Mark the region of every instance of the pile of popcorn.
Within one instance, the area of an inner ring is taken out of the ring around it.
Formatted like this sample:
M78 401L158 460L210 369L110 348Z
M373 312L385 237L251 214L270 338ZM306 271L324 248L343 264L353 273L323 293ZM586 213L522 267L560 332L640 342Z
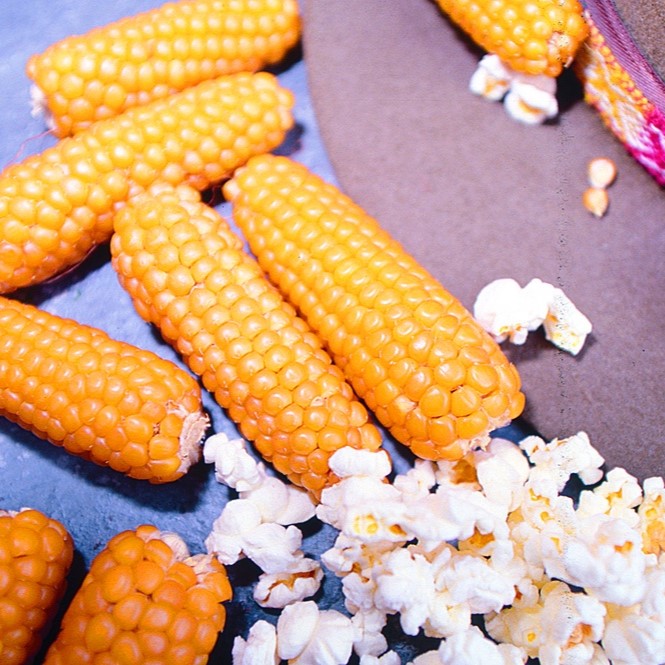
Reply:
M361 665L401 665L400 657L389 646L383 632L389 616L396 616L405 635L440 639L439 648L414 657L410 665L518 665L536 657L542 665L659 665L665 662L665 488L662 478L648 478L641 484L620 467L602 474L603 461L584 432L548 442L530 435L517 444L499 437L457 462L418 461L404 474L393 474L388 453L340 449L329 462L341 481L323 492L321 503L316 507L304 492L267 474L265 467L250 456L243 441L218 434L205 441L205 461L215 464L216 479L236 489L239 498L229 501L216 521L205 545L228 566L247 556L262 569L253 596L259 605L282 610L275 625L262 619L253 625L246 638L236 637L233 651L234 665L275 665L283 659L294 665L344 665L355 653ZM315 517L337 529L336 543L316 561L303 555L299 524ZM320 609L310 598L317 592L323 575L322 566L339 578L347 612ZM566 492L572 478L585 486L574 501Z

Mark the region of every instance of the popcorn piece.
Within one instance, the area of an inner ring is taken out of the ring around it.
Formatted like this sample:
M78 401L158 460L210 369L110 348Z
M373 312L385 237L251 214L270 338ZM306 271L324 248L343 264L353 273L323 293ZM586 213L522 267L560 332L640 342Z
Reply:
M351 656L353 641L353 627L349 618L334 610L320 610L314 601L304 601L289 605L282 611L277 624L277 649L279 657L289 661L290 665L345 665Z
M665 660L665 624L643 616L631 609L621 613L615 609L607 624L602 641L605 652L613 665L661 665Z
M244 536L243 549L246 556L256 563L265 573L274 574L288 570L294 559L302 555L300 548L302 543L302 532L296 527L291 525L287 527L273 523L262 523Z
M665 553L665 485L662 477L646 478L643 484L644 498L638 509L639 525L642 537L642 547L644 552L659 555Z
M378 657L386 651L388 647L387 641L382 631L386 624L387 618L385 613L374 608L368 611L359 611L354 614L351 619L354 630L354 640L353 649L355 653L361 657L361 662L363 656L372 656L377 657L379 663Z
M246 491L256 488L265 480L265 468L263 464L255 460L247 451L245 441L239 438L231 439L224 433L217 433L207 438L204 444L203 451L205 463L215 464L215 476L218 482L225 484L239 491Z
M565 583L554 581L545 584L541 590L537 603L530 605L516 605L489 616L485 625L491 637L500 642L509 643L524 650L529 658L538 658L545 663L589 663L594 650L594 643L600 640L604 627L605 606L596 599L581 593L573 593Z
M289 604L303 600L312 596L318 591L324 574L319 563L303 556L293 558L292 563L284 571L276 573L262 573L254 589L253 598L261 606L267 608L283 608Z
M250 629L247 640L243 639L239 636L235 638L232 649L233 665L278 665L280 661L277 652L277 639L275 627L271 624L264 620L258 620Z
M401 660L398 654L391 650L379 657L367 654L360 656L359 665L401 665Z
M576 356L583 346L588 335L592 330L592 325L588 318L578 310L561 289L555 289L555 294L549 305L548 314L543 324L546 338L556 346Z
M513 343L519 345L524 343L529 332L537 329L542 325L548 313L548 306L552 287L537 280L528 288L521 288L516 280L509 278L501 278L489 283L478 294L473 307L474 316L480 325L500 343L508 339Z
M617 467L612 469L607 473L603 482L592 490L585 490L580 493L577 511L579 516L590 516L602 514L622 520L632 527L636 526L640 520L636 509L642 501L642 490L636 478L628 473L623 468Z
M556 80L546 76L537 76L529 77L521 75L511 82L509 90L504 100L504 106L509 116L513 119L528 125L537 125L555 117L558 113L558 105L556 95Z
M527 657L523 649L507 644L498 645L484 636L480 629L475 626L470 626L467 630L452 635L442 642L437 652L440 665L523 665L526 661Z
M536 470L532 470L531 477L538 476L555 479L558 492L562 490L572 474L577 474L586 485L594 484L600 480L603 474L600 467L605 462L596 449L592 447L588 435L584 432L580 432L575 435L562 439L556 438L547 443L538 436L529 436L522 440L519 445L526 453L532 463L536 466Z
M489 283L479 293L474 304L474 316L481 326L500 343L508 339L515 344L524 344L529 332L543 326L546 338L556 346L574 355L578 354L592 328L590 321L573 304L562 290L535 278L522 289L514 279L502 278Z
M313 517L316 511L314 502L308 493L303 489L274 477L265 476L262 482L250 490L240 493L241 497L246 498L256 505L264 522L272 522L283 525L297 524L305 522Z
M495 54L487 54L481 58L469 82L469 88L471 92L492 101L500 101L509 90L511 81L515 74L514 70L509 67Z
M208 553L214 554L223 564L228 565L235 563L245 556L245 538L255 529L259 527L262 521L260 513L256 506L246 499L235 499L227 503L218 518L214 521L211 533L206 538L205 543Z
M330 456L328 463L331 470L340 478L346 478L352 476L369 476L377 478L383 478L389 475L391 468L391 463L387 452L383 450L379 451L359 450L346 446L338 450Z

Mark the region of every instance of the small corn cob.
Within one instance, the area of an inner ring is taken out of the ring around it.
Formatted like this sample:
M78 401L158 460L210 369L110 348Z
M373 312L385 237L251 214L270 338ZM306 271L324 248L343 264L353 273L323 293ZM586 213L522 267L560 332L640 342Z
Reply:
M255 74L241 73L203 83L168 98L132 109L117 117L97 123L74 137L64 139L45 151L7 168L0 176L0 294L41 282L79 263L95 245L108 241L112 232L113 211L132 195L160 180L176 184L186 181L199 190L227 177L251 155L268 151L280 144L292 123L291 108L293 101L291 93L280 87L275 77L264 72Z
M440 8L480 46L489 53L498 55L503 62L518 72L534 75L558 76L564 68L571 64L579 46L584 42L589 30L584 19L582 4L577 0L473 0L436 0Z
M40 647L49 625L53 618L66 587L66 580L73 558L73 543L71 537L62 524L37 510L24 508L17 512L0 510L0 662L4 665L23 665L29 663Z
M472 315L362 210L338 190L290 159L266 155L249 160L224 187L224 195L232 202L234 220L244 232L262 267L323 340L357 393L398 441L408 445L415 454L426 459L459 459L472 446L485 444L488 431L503 425L523 411L524 400L517 371Z
M122 284L131 295L141 317L157 325L166 339L184 356L184 360L235 422L248 440L253 441L261 455L294 483L308 489L315 498L322 488L337 480L327 464L331 453L344 446L377 450L382 442L378 429L368 421L368 414L315 336L267 280L257 262L243 250L242 243L216 211L201 202L172 191L138 198L117 214L111 245L112 261Z
M201 394L199 385L189 373L155 354L112 339L102 331L40 310L32 306L0 297L0 414L41 438L63 447L69 452L101 465L106 465L131 477L159 483L172 481L182 476L201 455L200 441L209 421L201 410Z
M297 0L181 0L95 29L84 35L72 36L54 44L43 53L34 55L27 63L27 75L36 83L34 93L37 105L46 108L55 134L60 137L75 133L95 122L118 114L130 108L171 94L210 79L242 71L255 71L280 60L301 36Z
M150 664L205 665L209 656L225 623L226 613L223 603L231 598L232 592L225 569L212 555L189 555L186 544L177 534L161 532L153 525L141 525L137 529L124 531L112 538L93 561L88 573L64 615L59 633L46 654L44 665L146 665Z

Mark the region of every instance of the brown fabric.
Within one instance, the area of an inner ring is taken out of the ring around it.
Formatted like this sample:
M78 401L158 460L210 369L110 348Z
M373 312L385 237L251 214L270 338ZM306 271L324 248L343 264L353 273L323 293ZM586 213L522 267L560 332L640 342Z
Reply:
M664 37L665 25L665 3L661 0L614 0L614 4L621 18L637 47L661 79L665 77L665 41Z
M594 324L594 332L578 358L560 351L533 332L524 347L504 346L521 373L528 402L525 418L547 439L586 430L610 466L623 466L639 477L665 474L665 433L663 377L665 370L663 286L665 279L665 194L582 101L571 74L563 75L562 113L557 123L532 128L510 120L500 104L480 99L466 90L480 54L429 0L307 0L304 5L304 50L315 111L327 150L341 188L370 213L470 309L479 290L494 278L513 277L523 285L535 276L560 286ZM610 211L604 219L595 219L581 206L588 160L603 154L615 160L620 175L610 190Z

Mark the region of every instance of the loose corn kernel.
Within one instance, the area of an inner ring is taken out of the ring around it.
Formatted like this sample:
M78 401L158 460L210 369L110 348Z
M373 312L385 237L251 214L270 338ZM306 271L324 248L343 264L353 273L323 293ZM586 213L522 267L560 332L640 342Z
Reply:
M173 481L183 475L201 456L200 441L209 421L201 409L201 392L198 383L184 370L152 353L112 339L103 331L65 319L11 299L0 297L0 329L3 333L0 348L0 414L41 438L100 465L108 466L131 477L158 483ZM151 441L158 437L172 440L171 456L161 454L151 457ZM123 395L115 405L103 401L109 385ZM168 434L160 432L163 422L168 423Z
M135 530L124 531L112 538L93 562L88 573L64 615L58 635L48 650L44 661L45 665L71 665L75 663L145 663L149 662L205 664L225 623L226 611L222 604L232 598L232 590L224 567L211 555L190 555L184 542L177 534L161 532L153 525L141 525ZM151 577L159 579L146 588L144 575L148 567L156 571ZM99 599L91 605L89 598Z
M610 186L616 178L617 174L617 169L613 160L605 157L599 157L591 159L588 163L587 168L588 183L591 187L604 189Z
M520 414L524 404L518 373L497 345L472 317L470 313L372 219L345 195L290 159L266 155L249 160L224 186L224 194L232 203L234 220L243 231L252 250L271 279L325 341L337 365L342 368L357 393L395 437L421 457L436 459L461 457L471 446L485 443L487 433ZM389 287L383 280L387 268L391 274ZM389 348L389 357L400 358L396 363L383 354Z
M23 665L29 662L40 648L66 587L66 578L73 559L73 540L62 524L37 510L25 508L17 512L0 509L0 661L5 665Z
M308 489L314 496L337 479L326 463L332 452L344 446L376 450L382 445L379 430L368 421L368 413L354 397L340 370L333 365L318 339L265 278L257 262L243 250L242 242L215 210L200 202L180 200L176 192L155 191L155 195L138 197L116 215L115 233L111 241L112 263L141 316L158 327L167 341L175 347L237 424L245 437L254 442L261 455L295 483ZM188 285L187 289L165 292L159 284L169 283L173 272L182 273ZM184 247L196 260L188 267L169 258L182 256ZM142 274L136 271L137 263L144 267Z
M497 56L514 70L533 75L558 76L564 68L570 65L579 47L587 37L588 27L583 16L583 9L579 0L507 0L498 2L494 0L436 0L439 7L479 45L486 51Z
M27 74L36 86L33 91L36 107L47 110L49 123L59 138L78 132L99 120L109 118L128 109L172 94L207 80L243 71L256 71L281 60L300 38L300 23L297 0L181 0L94 29L86 34L71 36L52 45L42 53L33 55L27 63ZM255 117L260 117L261 107L255 107Z
M241 73L202 83L168 98L129 110L119 116L97 123L74 137L64 139L42 153L10 166L0 174L0 294L41 282L79 263L96 245L108 241L112 232L112 215L127 199L157 181L184 182L201 189L227 177L251 155L268 151L280 144L292 123L291 108L293 101L291 93L280 87L275 76L262 72L257 74Z
M606 213L609 207L609 194L605 188L593 187L589 187L583 191L582 200L584 207L597 218L603 217Z

